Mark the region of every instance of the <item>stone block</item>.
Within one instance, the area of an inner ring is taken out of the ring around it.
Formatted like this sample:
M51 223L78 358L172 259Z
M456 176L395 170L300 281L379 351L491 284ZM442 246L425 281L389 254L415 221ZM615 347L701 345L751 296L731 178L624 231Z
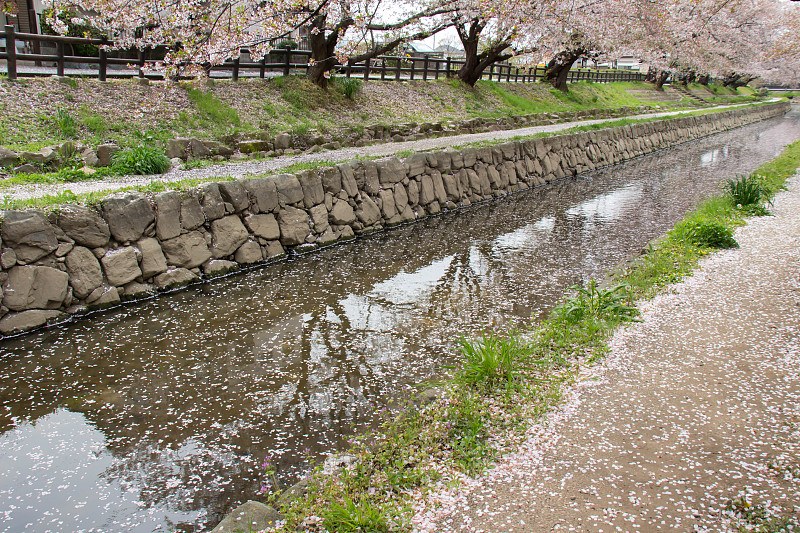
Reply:
M107 197L101 201L103 217L107 222L112 236L118 241L122 243L135 241L142 237L145 231L155 220L155 212L147 197L140 193L128 192Z
M28 210L30 211L4 211L0 233L5 244L14 250L18 262L29 263L36 261L48 255L57 249L58 243L55 231L43 214L38 211Z
M349 225L356 221L356 217L353 208L345 201L339 200L333 207L329 215L329 219L331 223L341 225Z
M212 258L212 254L201 231L196 230L169 240L161 242L161 246L164 253L169 264L184 268L196 268Z
M356 181L352 167L350 164L339 164L335 166L340 171L341 177L342 187L349 197L356 197L358 193L358 185Z
M203 265L203 273L208 276L214 276L223 275L229 272L240 269L236 262L223 260L211 260Z
M68 274L57 269L44 266L16 266L8 272L8 279L3 287L3 305L9 309L16 311L21 311L29 309L55 309L61 306L67 296L68 282Z
M396 206L392 190L388 189L380 190L379 196L382 214L387 219L389 219L396 215Z
M286 133L281 133L276 136L274 140L274 150L282 150L289 149L292 145L292 138L290 134Z
M420 182L420 186L419 203L422 205L428 205L436 199L433 184L432 178L428 175L423 175Z
M176 288L187 285L200 279L199 277L191 271L184 268L176 268L158 275L154 280L157 288L161 290L167 290Z
M321 169L321 179L324 192L336 195L342 190L342 184L341 173L339 169L335 167Z
M110 230L108 224L95 210L76 205L66 205L51 213L49 217L51 222L55 224L79 245L89 248L95 248L104 246L108 243L110 236Z
M283 515L274 509L262 503L253 501L249 501L232 510L210 533L235 533L241 531L259 531L273 527L277 521L283 519Z
M260 244L254 241L247 241L237 249L234 255L236 262L240 264L252 264L257 263L263 260Z
M113 160L113 156L120 151L120 147L114 144L103 144L98 147L96 151L98 160L97 167L106 167L111 166Z
M197 198L193 196L190 196L181 200L180 211L180 220L181 228L185 230L193 230L199 227L205 223L205 216L202 208Z
M271 212L278 207L278 195L275 180L270 178L252 178L243 181L245 188L253 199L254 205L258 212L265 213Z
M156 234L160 240L166 240L176 237L181 234L181 198L179 193L171 191L161 193L156 195L154 200L156 212Z
M318 172L313 170L309 170L300 173L297 177L303 191L303 198L304 206L308 209L323 202L325 193L322 180Z
M303 210L287 206L280 210L277 217L281 235L280 242L284 245L292 246L302 244L310 231L309 215Z
M167 270L167 262L158 240L154 238L146 238L138 241L137 246L141 253L141 261L140 266L143 278L148 279Z
M128 246L123 248L108 251L101 259L102 266L109 283L114 286L122 286L143 275L139 266L136 252L133 247Z
M393 192L394 200L397 212L402 213L405 209L408 204L408 196L406 188L402 183L399 183L394 185Z
M304 197L304 192L297 177L291 174L281 174L273 178L277 192L278 202L282 205L294 204L303 201Z
M273 214L261 214L257 215L250 215L244 218L244 222L247 227L255 236L270 240L278 240L280 237L280 229L277 221Z
M12 168L16 166L19 161L19 157L17 153L5 147L0 146L0 167L7 168Z
M166 155L169 159L178 158L184 160L186 159L186 154L188 146L189 140L188 138L176 138L167 140Z
M28 331L40 327L62 315L62 312L55 310L29 310L18 313L11 313L7 315L0 320L0 333L7 335Z
M219 183L219 189L224 201L232 204L236 213L240 212L250 207L250 203L247 191L241 181L229 181Z
M248 154L251 153L255 153L263 151L268 151L272 149L272 143L263 140L257 139L250 140L245 140L237 143L237 148L240 152Z
M381 216L381 212L377 205L369 196L363 195L362 199L356 212L356 215L358 219L365 227L372 226L380 220Z
M407 177L405 165L398 158L394 157L387 160L379 162L377 166L380 184L383 185L393 185L402 181Z
M85 299L93 291L103 283L103 273L99 262L90 249L80 246L76 246L65 258L65 264L69 278L69 283L72 287L74 296L80 299Z
M329 228L328 211L324 205L320 204L311 208L310 211L311 220L314 225L314 229L316 233L323 233Z
M218 259L232 254L243 244L247 241L249 235L240 218L232 215L211 222L212 245L211 250L213 257Z
M204 216L206 220L211 221L221 218L225 215L225 203L221 195L219 188L219 184L215 183L209 183L200 188L202 195L201 203Z

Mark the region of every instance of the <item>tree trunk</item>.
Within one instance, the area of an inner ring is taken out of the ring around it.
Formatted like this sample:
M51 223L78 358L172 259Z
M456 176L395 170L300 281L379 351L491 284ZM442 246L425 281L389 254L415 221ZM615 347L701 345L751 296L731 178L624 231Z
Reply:
M655 89L659 91L663 91L663 85L669 76L671 72L662 70L658 72L655 81Z
M711 76L706 74L698 76L697 81L700 85L708 86L711 80Z
M574 63L587 52L582 47L574 50L566 50L559 53L547 64L546 71L544 79L550 81L553 87L563 92L568 92L567 81L568 75Z
M314 62L307 69L307 78L315 84L322 88L327 87L329 74L326 76L333 68L337 66L338 62L335 56L335 50L338 40L338 31L331 32L328 36L325 36L326 14L320 14L313 19L310 25L312 29L316 28L318 32L309 32L309 44L311 51L311 58Z
M478 67L479 61L478 54L479 34L473 35L474 31L470 31L466 38L461 38L465 54L465 63L459 71L458 77L461 81L470 86L474 86L482 76L482 71L478 72Z

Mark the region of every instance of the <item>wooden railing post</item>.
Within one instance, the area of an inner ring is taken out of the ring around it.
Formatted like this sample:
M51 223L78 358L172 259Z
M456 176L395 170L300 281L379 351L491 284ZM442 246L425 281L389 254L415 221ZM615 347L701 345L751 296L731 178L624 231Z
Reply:
M385 81L385 77L387 69L386 66L386 61L384 57L381 61L381 81Z
M493 76L494 68L495 68L493 63L492 65L491 63L489 71L489 81L491 81Z
M396 60L395 81L400 81L401 77L401 57L397 56Z
M365 81L369 79L370 67L370 60L371 59L367 58L364 63L364 67L363 78Z
M101 43L99 50L99 68L98 77L100 82L105 82L107 77L107 69L108 63L107 56L107 52Z
M232 74L232 81L237 82L239 78L239 70L240 58L238 55L237 57L233 59Z
M266 66L266 56L267 58L266 54L259 62L260 66L259 71L260 78L264 78L265 76Z
M414 80L415 74L415 62L413 57L411 58L410 67L410 80Z
M428 74L429 58L427 54L424 55L423 68L423 80L427 81Z
M13 81L17 79L16 48L15 29L13 25L6 25L5 27L7 60L8 72L8 78Z
M291 62L291 46L288 45L284 47L284 53L285 55L284 60L284 64L283 75L288 76L290 72Z
M450 78L452 75L451 61L451 57L449 55L446 59L446 78Z
M145 53L144 49L138 49L138 55L137 62L138 70L137 74L138 78L144 78Z
M64 44L61 40L56 43L57 55L57 75L64 77Z

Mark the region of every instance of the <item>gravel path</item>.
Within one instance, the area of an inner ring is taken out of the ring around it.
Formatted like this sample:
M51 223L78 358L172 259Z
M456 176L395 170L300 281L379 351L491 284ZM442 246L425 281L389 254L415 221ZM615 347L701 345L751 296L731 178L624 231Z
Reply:
M595 124L620 120L618 118L568 122L551 125L529 127L509 130L424 139L415 141L379 144L365 147L351 147L332 151L309 153L266 160L225 163L201 169L187 170L174 169L164 175L150 176L125 176L107 180L45 185L22 185L8 188L0 191L0 200L7 199L18 200L58 194L68 190L77 195L95 192L116 190L125 187L148 184L152 182L172 182L184 180L210 180L226 177L239 178L273 172L294 164L323 161L333 163L348 161L361 157L388 157L406 150L425 151L444 148L483 141L499 141L518 136L526 136L546 132L555 132L578 126ZM635 115L637 119L655 118L672 115L690 113L697 110L687 110ZM738 107L749 104L715 106L716 110Z
M671 291L644 305L644 321L622 330L612 339L612 352L600 367L591 368L568 394L564 407L531 432L527 443L484 477L467 483L462 493L439 493L443 506L437 513L418 517L419 530L515 532L562 531L620 532L689 531L738 531L737 519L724 509L729 501L746 494L749 501L769 502L766 508L800 520L800 289L800 173L791 182L789 191L779 195L773 212L778 216L755 218L735 235L742 248L716 253L702 261L701 270Z

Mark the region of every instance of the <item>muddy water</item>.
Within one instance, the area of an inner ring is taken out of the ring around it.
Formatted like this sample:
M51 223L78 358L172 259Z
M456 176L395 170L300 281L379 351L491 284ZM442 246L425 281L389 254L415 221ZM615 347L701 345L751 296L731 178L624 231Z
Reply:
M304 471L308 459L338 449L353 432L370 425L387 401L451 364L454 338L523 322L546 313L568 285L599 276L665 231L700 199L716 192L722 179L751 170L800 136L800 117L795 113L596 172L256 270L73 324L0 344L0 532L37 531L100 532L205 531L213 527L227 509L256 496L265 479L259 465L270 455L286 483Z

